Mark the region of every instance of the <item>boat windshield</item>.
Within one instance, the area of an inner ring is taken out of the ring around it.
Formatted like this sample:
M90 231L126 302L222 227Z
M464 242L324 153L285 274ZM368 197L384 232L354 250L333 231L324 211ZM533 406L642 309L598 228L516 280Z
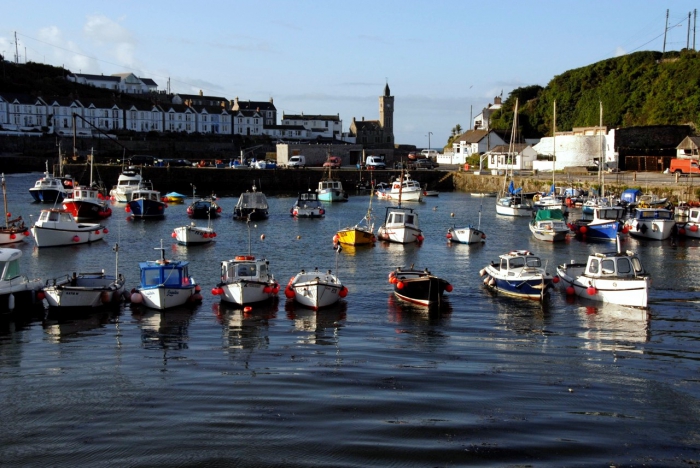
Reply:
M529 267L541 268L541 261L539 257L531 256L526 256L528 257L524 257L527 265Z
M2 272L2 280L7 281L11 280L20 276L20 269L19 260L12 260L8 262L4 261L0 261L0 272Z

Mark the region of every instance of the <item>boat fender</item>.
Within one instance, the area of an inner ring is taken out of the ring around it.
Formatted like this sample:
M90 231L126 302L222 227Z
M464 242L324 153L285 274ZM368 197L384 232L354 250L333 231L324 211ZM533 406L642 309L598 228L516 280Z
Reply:
M484 241L486 239L486 235L483 233L482 232L481 237Z
M486 274L486 270L487 269L483 268L479 271L480 276L484 276Z
M447 292L451 292L453 291L453 287L452 285L448 283L445 288L445 289Z
M139 293L141 292L135 292L131 294L130 301L135 304L139 304L142 303L143 299L143 296Z
M295 293L291 286L288 286L285 290L285 296L290 299L294 298L295 294Z
M347 296L348 292L348 288L344 286L340 289L339 294L339 295L341 298L345 298Z
M488 284L491 286L495 286L496 284L496 280L492 277L491 277Z
M105 304L111 302L112 296L110 291L103 291L101 294L100 298L102 303Z
M597 292L596 288L592 285L587 288L587 293L592 296L596 294Z
M656 232L659 231L659 228L657 224L656 223L652 223L652 231Z
M8 300L7 305L9 311L13 311L15 308L15 298L14 294L10 293L8 296Z
M647 229L648 231L648 226L647 228L646 224L641 224L639 225L638 226L638 231L641 231L642 233L646 233Z
M575 288L572 286L568 286L566 289L566 294L569 295L574 295L575 293Z

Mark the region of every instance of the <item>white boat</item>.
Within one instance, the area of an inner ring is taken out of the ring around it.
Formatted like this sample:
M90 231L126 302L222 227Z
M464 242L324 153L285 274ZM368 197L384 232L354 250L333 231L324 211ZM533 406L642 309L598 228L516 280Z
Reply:
M0 226L0 245L11 244L21 242L30 234L29 227L26 226L21 216L11 219L12 215L8 210L6 190L4 172L2 175L2 187L4 206L4 226Z
M398 177L387 187L378 187L375 193L379 199L390 200L395 200L400 198L402 202L407 201L423 201L423 190L418 181L411 179L408 173L403 174Z
M689 209L687 222L683 223L679 223L679 233L688 237L696 238L700 238L700 208L696 207L690 207Z
M131 201L132 192L140 187L142 182L142 176L138 168L132 166L122 171L118 178L117 185L113 187L110 192L110 196L113 201L120 202L127 202Z
M90 223L78 223L70 212L62 209L43 209L39 218L31 229L32 234L38 248L90 243L102 240L108 232L107 228L103 225Z
M308 192L300 192L295 204L290 211L291 215L296 218L320 218L325 216L325 211L318 199L318 194L309 190Z
M674 217L673 211L662 208L636 208L633 218L628 219L625 224L628 229L629 234L635 237L646 238L657 240L663 240L670 237L676 223Z
M212 242L217 235L213 228L210 226L204 227L200 226L196 226L194 222L190 222L192 224L175 228L172 234L172 238L176 239L177 243L183 245L191 245L206 244Z
M314 309L318 309L332 305L338 302L340 298L345 297L348 292L347 287L343 286L341 282L329 269L327 273L323 273L316 270L308 272L303 270L291 279L285 290L285 294L287 298L292 299L304 306Z
M647 307L648 297L648 291L651 284L651 277L644 269L640 260L636 254L630 251L620 252L618 238L618 252L596 253L588 257L587 263L576 263L562 264L557 268L557 272L563 286L569 295L575 294L592 300L635 307Z
M48 161L46 161L46 170L43 177L36 181L34 186L29 189L31 195L35 202L42 203L50 203L61 202L64 198L68 196L73 188L74 182L70 176L62 174L63 168L62 162L63 158L59 146L59 168L60 176L57 177L50 173L49 174Z
M47 281L43 291L50 307L63 308L77 308L81 307L94 308L111 305L118 305L124 297L125 285L125 279L118 271L118 243L114 249L117 255L115 275L106 275L104 270L96 273L79 273L67 274L59 278Z
M512 296L524 298L542 300L552 287L555 280L542 266L540 258L525 250L516 250L500 256L500 263L490 263L480 271L485 286L493 291Z
M481 207L480 205L478 221L478 225L475 229L471 224L465 227L458 228L455 226L448 229L446 236L449 241L453 243L472 244L485 242L486 236L484 232L480 230L481 214Z
M391 272L389 276L389 282L394 286L394 295L401 300L427 307L442 305L444 292L451 292L454 288L448 281L432 274L427 268L423 270L415 270L412 265L410 268L398 268Z
M508 172L507 167L504 173L504 183L502 193L498 198L496 202L496 213L504 216L523 217L527 217L531 216L532 208L530 201L526 198L522 192L522 187L515 189L513 178L513 169L511 164L510 173L511 179L506 191L505 184L508 178ZM511 133L509 149L509 158L515 159L515 144L517 137L518 99L516 99L514 110L513 124Z
M377 237L379 240L403 244L414 243L414 242L421 243L424 239L422 232L419 226L418 214L411 208L403 208L398 206L396 207L387 207L385 219L384 223L378 228Z
M280 287L269 270L269 261L265 259L257 259L251 255L242 255L221 262L221 281L212 289L212 293L221 297L222 301L239 305L253 304L275 298L279 292Z
M330 202L348 202L348 194L344 189L341 181L331 176L331 167L327 167L327 172L324 176L318 183L318 187L316 191L318 195L318 199L321 201Z
M188 266L190 262L184 261L173 261L165 259L164 249L161 242L161 247L155 249L161 251L161 259L154 261L139 262L140 274L140 285L131 296L131 302L135 304L142 304L150 308L161 310L201 301L200 288L189 274Z
M547 210L559 210L563 213L568 213L568 208L565 199L554 194L550 194L542 196L538 195L533 196L532 211Z
M473 197L485 198L486 197L495 197L499 194L496 192L472 192L470 195Z
M22 255L22 251L17 249L9 248L0 248L0 313L5 313L12 312L19 308L23 309L37 303L38 293L42 286L42 282L38 279L29 279L21 273L19 260Z
M570 228L565 221L564 215L560 209L541 209L536 212L534 217L528 225L534 237L539 240L550 242L557 242L565 240L570 232Z

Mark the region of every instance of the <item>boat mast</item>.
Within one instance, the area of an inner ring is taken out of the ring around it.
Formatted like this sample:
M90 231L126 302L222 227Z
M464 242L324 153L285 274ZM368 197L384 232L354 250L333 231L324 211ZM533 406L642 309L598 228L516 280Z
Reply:
M92 188L93 184L93 173L94 153L94 148L91 148L90 161L90 188Z
M5 180L4 173L2 173L2 189L4 202L5 224L5 228L9 228L7 211L8 212L7 204L6 189L6 185Z
M605 198L604 185L604 178L602 168L604 159L603 144L602 134L603 118L603 110L602 101L599 101L600 112L599 123L599 178L600 196Z
M556 99L553 105L553 133L552 131L553 139L552 165L552 178L553 184L552 186L555 190L555 173L556 149L555 141L556 127ZM551 194L554 196L556 193Z
M116 243L113 249L115 252L115 279L119 279L119 264L118 259L119 245L120 244Z

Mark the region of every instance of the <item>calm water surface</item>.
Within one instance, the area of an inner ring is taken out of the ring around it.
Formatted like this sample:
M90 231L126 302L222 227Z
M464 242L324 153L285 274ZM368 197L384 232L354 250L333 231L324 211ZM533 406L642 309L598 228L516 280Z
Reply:
M0 456L2 466L404 466L521 465L550 466L687 466L700 461L700 326L698 317L700 253L698 240L653 242L625 241L625 248L639 251L654 280L649 309L639 310L569 298L557 291L543 304L495 296L483 289L478 271L501 253L518 248L537 252L553 273L556 265L612 246L573 241L555 245L534 240L525 220L496 217L492 200L446 193L416 205L427 241L421 247L379 244L371 248L345 248L336 259L331 240L337 228L358 222L367 210L368 196L352 196L347 204L328 205L324 220L294 220L288 215L294 199L270 196L271 217L250 227L253 255L265 256L282 285L302 268L333 269L351 291L336 308L314 312L281 300L248 313L222 305L209 292L218 280L220 261L248 251L246 224L230 219L236 198L219 200L227 215L213 222L219 237L211 245L187 248L173 244L172 229L189 222L183 205L170 205L164 221L128 221L120 205L106 224L111 232L104 243L38 250L31 239L20 246L24 273L46 280L72 271L115 270L114 242L120 243L119 269L126 275L129 288L137 286L138 261L158 258L155 249L163 238L169 258L191 261L190 271L203 287L204 301L200 306L159 312L128 306L109 312L6 318L0 320ZM455 285L445 308L431 313L393 300L386 276L395 266L429 267ZM29 189L40 174L8 175L10 212L36 219L42 206L30 203ZM444 235L451 224L477 223L483 201L482 227L488 235L484 246L448 245ZM382 219L386 204L374 200L375 213Z

